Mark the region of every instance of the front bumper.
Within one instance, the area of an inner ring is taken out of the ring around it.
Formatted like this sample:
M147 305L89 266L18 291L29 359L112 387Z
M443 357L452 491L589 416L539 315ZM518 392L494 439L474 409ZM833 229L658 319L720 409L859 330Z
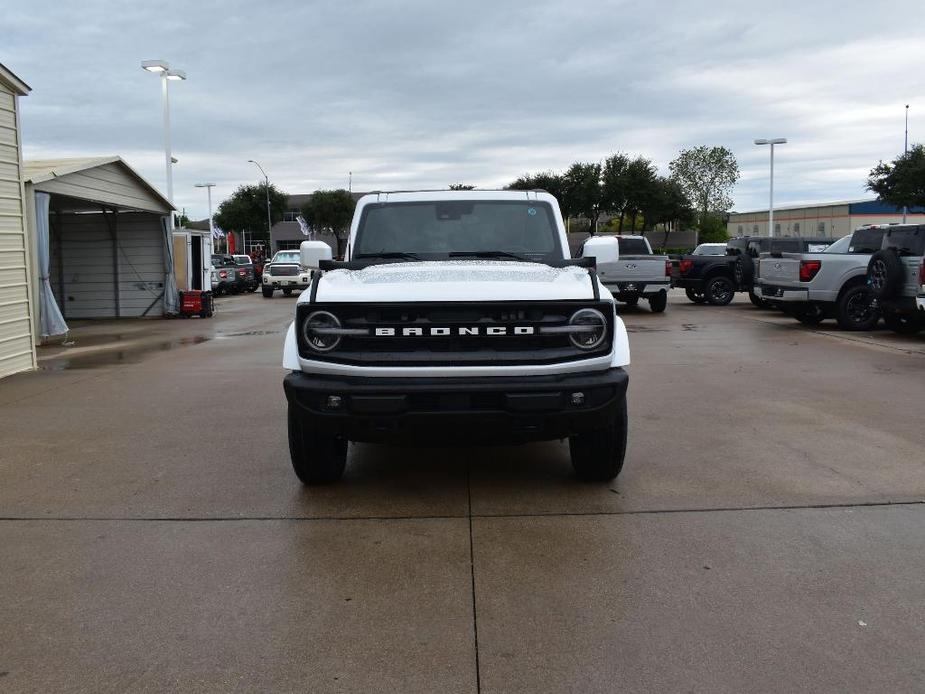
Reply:
M519 443L563 438L601 428L614 421L626 396L628 374L620 367L597 372L551 376L456 378L373 379L330 377L291 371L284 379L284 390L289 403L315 430L352 441L406 443ZM339 397L339 405L333 408L328 400Z
M310 281L297 276L287 277L268 278L263 278L263 286L271 286L275 289L286 289L290 288L304 290L310 286Z

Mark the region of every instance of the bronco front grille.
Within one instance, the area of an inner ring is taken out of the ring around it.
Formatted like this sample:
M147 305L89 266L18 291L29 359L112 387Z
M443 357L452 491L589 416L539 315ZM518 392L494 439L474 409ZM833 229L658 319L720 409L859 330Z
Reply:
M299 305L297 309L298 343L300 354L309 359L366 366L502 365L551 363L584 359L608 354L611 349L614 320L613 305L605 302L573 301L553 302L485 302L466 304L407 303L397 304L312 303ZM567 326L573 314L581 308L595 308L603 314L606 322L606 335L594 350L580 349L573 344L567 334L542 332L542 328ZM315 311L326 311L336 316L344 329L358 332L343 337L337 347L327 352L318 352L307 345L301 327L308 316ZM403 335L405 327L417 334Z

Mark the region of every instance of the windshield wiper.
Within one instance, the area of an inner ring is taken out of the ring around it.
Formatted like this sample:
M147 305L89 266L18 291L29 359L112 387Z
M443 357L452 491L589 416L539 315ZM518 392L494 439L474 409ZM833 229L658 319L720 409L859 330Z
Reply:
M361 253L353 256L354 259L369 258L392 259L422 260L416 253L402 252L378 252L376 253Z
M539 261L520 255L505 251L456 251L448 253L448 257L461 257L486 258L507 258L525 262L529 262L533 263Z

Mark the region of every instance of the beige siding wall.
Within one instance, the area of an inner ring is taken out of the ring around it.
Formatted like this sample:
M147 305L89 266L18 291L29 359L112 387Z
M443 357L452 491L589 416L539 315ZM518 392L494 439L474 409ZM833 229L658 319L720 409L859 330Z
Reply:
M849 208L847 204L796 209L787 209L775 210L774 221L776 227L780 225L779 232L780 236L825 237L840 237L854 230L848 215ZM727 230L730 236L748 235L769 236L768 213L764 211L755 213L732 214L727 225Z
M29 259L24 231L25 215L22 195L20 142L18 126L17 101L12 92L0 82L0 377L36 367L32 328L29 280Z

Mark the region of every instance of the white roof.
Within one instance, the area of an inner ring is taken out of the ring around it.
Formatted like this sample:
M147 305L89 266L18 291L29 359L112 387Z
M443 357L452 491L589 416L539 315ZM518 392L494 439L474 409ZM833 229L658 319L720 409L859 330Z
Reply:
M0 80L10 86L15 92L21 96L27 95L32 89L14 73L0 63Z
M775 212L804 209L844 206L848 205L872 202L877 200L874 198L866 198L862 199L856 199L840 201L805 204L775 206ZM769 213L768 207L763 209L751 210L739 212L735 211L730 212L730 215Z
M27 160L23 162L23 181L38 184L82 171L109 164L117 164L147 189L153 195L170 208L176 209L159 190L140 175L120 157L116 155L109 156L34 160Z

